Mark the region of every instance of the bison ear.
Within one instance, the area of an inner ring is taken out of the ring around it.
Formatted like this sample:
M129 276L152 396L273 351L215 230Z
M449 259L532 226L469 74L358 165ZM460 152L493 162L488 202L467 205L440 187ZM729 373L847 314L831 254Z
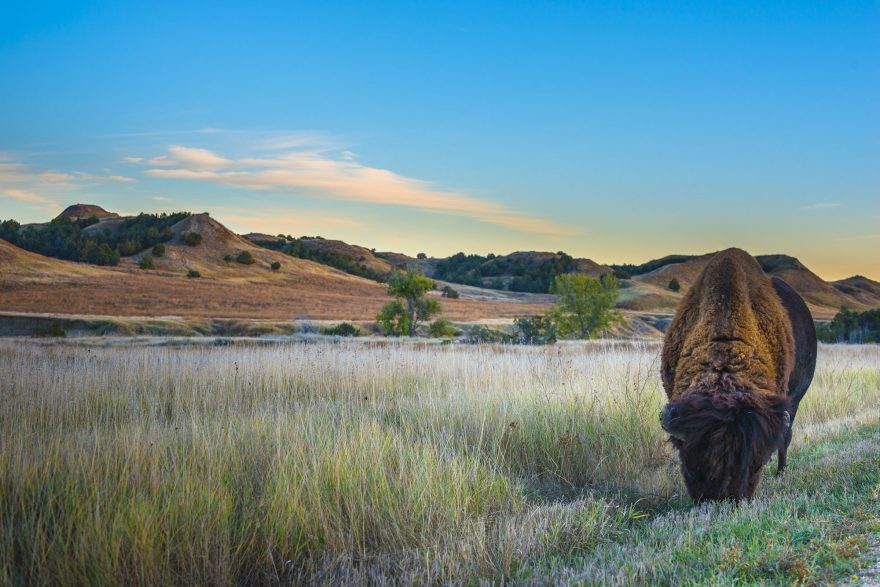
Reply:
M673 404L669 403L665 405L660 414L660 423L664 431L674 438L681 440L685 440L682 424L682 420L679 408Z

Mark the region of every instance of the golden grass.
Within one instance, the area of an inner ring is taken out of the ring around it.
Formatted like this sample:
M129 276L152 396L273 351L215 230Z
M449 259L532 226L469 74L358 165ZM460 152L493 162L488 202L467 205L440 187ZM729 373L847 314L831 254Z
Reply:
M108 347L4 341L0 351L0 584L224 584L290 582L459 582L478 577L497 581L539 561L566 559L613 538L648 509L681 501L682 488L674 459L656 420L663 398L658 379L658 345L624 343L561 344L551 347L467 347L396 343L283 344L267 346ZM821 347L818 376L797 418L794 451L803 444L876 419L880 411L880 347Z

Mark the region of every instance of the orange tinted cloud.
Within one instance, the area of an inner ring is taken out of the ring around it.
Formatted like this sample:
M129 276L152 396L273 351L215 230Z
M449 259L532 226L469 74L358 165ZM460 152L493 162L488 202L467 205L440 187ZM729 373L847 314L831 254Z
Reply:
M571 227L516 211L497 203L459 192L437 189L429 182L401 175L389 170L367 166L357 162L350 151L343 151L338 158L321 149L286 151L269 157L228 159L206 149L176 146L170 148L168 154L147 161L152 167L144 173L154 177L213 182L245 189L295 193L311 197L410 207L434 212L461 215L524 232L543 234L575 234L579 232Z

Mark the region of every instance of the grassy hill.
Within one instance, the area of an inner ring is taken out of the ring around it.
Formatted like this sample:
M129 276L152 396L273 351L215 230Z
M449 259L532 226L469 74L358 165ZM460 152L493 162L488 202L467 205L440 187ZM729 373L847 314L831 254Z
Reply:
M76 255L91 240L115 246L115 267L65 261L30 252L0 240L0 267L3 287L0 293L0 311L122 316L177 316L201 318L287 320L292 318L370 320L387 299L381 279L396 267L412 268L436 279L439 287L449 284L461 294L459 300L444 300L446 317L456 320L507 319L541 313L555 300L546 291L556 274L577 272L595 276L622 269L631 273L630 279L622 279L618 305L653 332L658 322L650 316L670 314L712 255L670 255L640 265L612 266L559 253L523 251L502 255L455 255L445 258L414 258L400 253L380 252L341 241L311 237L292 238L258 234L239 236L205 213L122 217L95 205L75 204L50 223L23 226L3 222L0 229L24 236L23 243L37 248L41 236L51 233L74 239L76 246L61 249L59 254ZM801 293L818 319L829 319L843 306L858 310L880 307L880 284L859 275L829 284L791 256L777 254L756 257L768 274L781 277ZM152 257L152 269L139 269L147 255ZM674 278L682 286L679 292L668 288ZM199 243L187 242L191 233L199 236ZM243 253L251 262L237 262ZM153 251L154 241L165 251ZM634 324L632 332L645 330ZM193 271L201 277L186 278Z

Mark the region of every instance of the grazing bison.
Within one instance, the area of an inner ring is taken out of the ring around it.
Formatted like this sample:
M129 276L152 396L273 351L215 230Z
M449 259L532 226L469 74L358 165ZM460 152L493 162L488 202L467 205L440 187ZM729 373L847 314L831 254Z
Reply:
M816 337L812 316L800 296L781 279L767 277L755 259L740 249L729 249L715 254L683 299L665 337L660 375L669 401L660 414L661 423L679 454L681 469L689 494L695 501L752 498L762 469L774 452L778 451L777 475L783 471L797 407L813 378L816 356Z

